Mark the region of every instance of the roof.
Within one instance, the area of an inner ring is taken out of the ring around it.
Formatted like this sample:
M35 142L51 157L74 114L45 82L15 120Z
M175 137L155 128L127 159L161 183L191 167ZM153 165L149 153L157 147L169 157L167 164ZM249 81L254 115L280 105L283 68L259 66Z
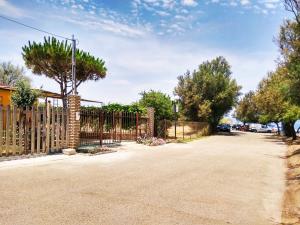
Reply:
M0 84L0 89L11 90L15 90L15 88L7 85Z
M33 90L37 90L41 92L42 92L42 94L46 97L61 98L61 95L58 93L48 91L40 89L35 89ZM0 89L15 91L16 89L16 88L11 86L0 84Z
M62 99L61 94L57 93L44 90L40 89L34 89L39 91L42 92L43 97L48 97L58 99ZM4 85L0 84L0 89L9 90L13 91L17 89L15 87L7 86L9 85ZM100 103L100 104L104 102L98 101L83 99L81 99L82 101L96 103Z

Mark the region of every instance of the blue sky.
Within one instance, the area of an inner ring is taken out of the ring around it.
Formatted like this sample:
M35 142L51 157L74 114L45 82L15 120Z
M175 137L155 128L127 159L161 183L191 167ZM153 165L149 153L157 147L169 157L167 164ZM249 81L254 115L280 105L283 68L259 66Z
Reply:
M14 0L0 0L0 14L54 33L70 37L73 33L79 41L78 48L85 50L98 57L103 58L108 69L108 73L106 78L97 82L88 82L81 85L79 91L83 98L113 102L129 103L138 100L140 91L152 89L160 90L173 96L173 90L177 82L177 76L194 69L202 62L220 55L226 57L232 67L233 76L243 88L243 92L256 88L257 84L266 73L275 68L275 60L279 55L276 44L273 40L277 36L280 24L288 15L285 11L281 0L31 0L22 1ZM19 65L24 65L21 54L21 49L29 40L42 41L44 34L28 29L4 20L0 19L0 61L11 61ZM31 77L33 86L52 91L59 91L56 83L44 77L36 76L27 71L27 75Z

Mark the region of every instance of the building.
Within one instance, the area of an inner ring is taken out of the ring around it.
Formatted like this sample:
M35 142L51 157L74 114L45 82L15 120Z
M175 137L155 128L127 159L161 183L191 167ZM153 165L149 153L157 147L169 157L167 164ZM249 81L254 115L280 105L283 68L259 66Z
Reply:
M46 103L50 101L53 103L50 103L54 106L59 106L57 105L61 104L61 95L58 93L38 89L41 93L39 100L40 103ZM13 93L16 89L17 88L5 85L0 85L0 106L6 107L7 106L11 105L11 97ZM94 103L103 105L103 102L99 101L89 100L85 99L81 99L82 102Z
M0 105L4 107L11 105L11 97L13 93L16 89L17 88L5 85L0 85ZM42 95L40 99L44 99L45 103L46 101L47 103L48 99L52 99L53 103L53 104L59 100L60 98L61 100L61 96L60 94L48 91L42 90L39 89Z

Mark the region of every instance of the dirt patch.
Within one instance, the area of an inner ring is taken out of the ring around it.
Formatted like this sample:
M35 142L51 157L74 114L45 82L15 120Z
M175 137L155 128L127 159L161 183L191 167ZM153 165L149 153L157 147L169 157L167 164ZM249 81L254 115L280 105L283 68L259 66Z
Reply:
M287 163L288 169L286 174L287 182L287 187L284 196L283 201L282 224L285 225L300 225L300 145L296 145L290 145L287 152Z

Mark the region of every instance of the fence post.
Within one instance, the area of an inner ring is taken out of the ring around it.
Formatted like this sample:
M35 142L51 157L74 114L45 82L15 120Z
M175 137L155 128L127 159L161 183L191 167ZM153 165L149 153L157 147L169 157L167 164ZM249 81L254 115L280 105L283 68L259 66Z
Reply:
M140 114L136 113L136 138L135 138L137 142L138 137L138 133L139 123L139 115Z
M167 123L165 118L164 120L164 137L166 141L167 137L167 125L166 127Z
M102 109L99 113L99 118L100 134L100 138L99 136L100 140L100 145L102 148L103 142L103 136L104 126L103 128L104 124L104 112Z
M2 156L3 152L3 129L4 131L3 122L3 108L0 104L0 156Z
M73 149L79 148L80 138L80 96L75 95L71 95L69 96L68 97L69 117L68 133L69 137L68 144L68 148Z
M148 119L149 127L148 135L151 137L155 136L154 135L154 117L155 111L153 107L148 107L147 110L147 115Z
M119 112L119 119L120 133L120 143L122 140L122 112Z
M6 141L6 156L10 155L9 154L10 137L10 106L7 106L6 113L6 139L5 137Z
M175 122L174 126L175 124L175 130L174 128L175 134L175 139L177 139L177 123L176 118L174 124Z
M184 139L184 135L185 137L184 130L184 125L185 125L183 120L182 124L183 122L182 126L183 124L183 141Z

